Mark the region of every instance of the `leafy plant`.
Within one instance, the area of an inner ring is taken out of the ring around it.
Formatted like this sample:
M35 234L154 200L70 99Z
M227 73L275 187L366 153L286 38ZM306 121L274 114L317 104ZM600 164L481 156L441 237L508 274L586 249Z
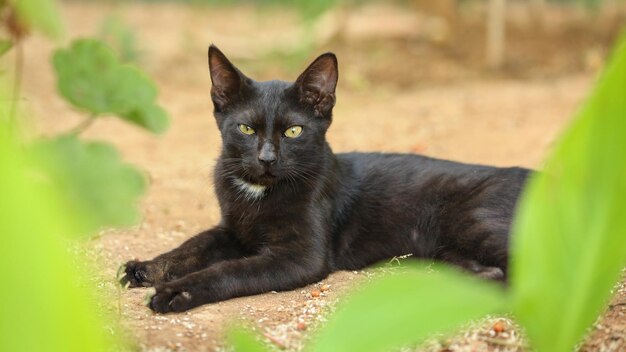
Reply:
M17 18L13 20L13 26L21 27L18 32L26 33L30 27L52 38L60 38L63 33L63 28L55 1L53 0L8 0L6 1L14 10Z
M362 291L349 298L347 304L339 309L311 346L310 351L382 351L408 344L415 344L434 332L448 332L471 319L478 319L489 313L502 312L505 304L501 288L494 284L486 284L475 278L464 275L443 266L430 273L423 267L408 267L403 273L385 276L369 285Z
M563 136L541 174L537 175L527 188L520 206L514 232L512 279L512 292L516 314L538 351L571 351L602 310L626 260L626 217L622 214L626 203L626 106L626 35L616 50L612 62L604 73L592 94L570 127Z
M164 110L156 104L157 89L155 85L148 77L135 67L120 63L109 48L103 43L97 40L89 39L82 39L74 42L69 49L59 50L54 54L53 60L58 79L58 88L61 94L76 107L83 109L90 114L90 120L106 114L111 114L145 128L156 133L163 133L168 128L168 118Z
M124 226L136 222L139 216L136 206L138 198L143 194L145 183L141 173L131 166L123 163L114 147L102 142L83 142L76 136L102 116L110 114L156 133L161 133L168 127L167 113L155 103L157 92L155 84L144 74L133 66L120 63L108 47L98 40L82 39L74 42L69 49L60 49L55 52L53 61L57 74L59 91L69 102L90 114L87 118L69 133L35 143L33 151L42 161L42 171L63 191L65 204L70 209L87 210L81 233L91 233L103 226Z
M22 148L18 146L6 122L0 119L0 212L0 233L2 237L0 248L0 274L3 284L0 297L0 351L110 351L110 340L105 334L102 321L89 300L91 293L87 288L78 284L80 268L76 267L63 239L66 233L75 231L74 219L81 219L82 211L68 213L59 201L58 190L52 188L33 172L32 165L34 161L28 159Z
M9 40L1 40L0 43L0 56L4 55L6 53L13 47L13 43Z
M121 62L128 63L135 63L139 61L142 54L138 47L135 33L132 28L123 21L121 17L113 15L109 15L105 19L101 27L99 37L112 48L113 48L119 57Z
M15 65L13 81L13 93L9 110L8 119L11 129L14 122L17 110L17 103L21 86L21 82L23 66L23 49L21 44L24 39L31 31L36 30L52 38L58 39L62 36L63 29L57 9L55 0L4 0L0 2L0 27L2 27L2 38L0 38L0 56L3 56L13 48L15 48Z
M138 219L136 204L145 187L144 179L138 170L122 162L115 148L103 142L83 142L76 136L102 114L114 114L154 132L163 132L167 126L167 114L155 103L156 89L150 79L133 67L120 64L104 45L95 41L80 41L69 50L60 50L55 57L60 89L72 103L88 112L92 116L70 133L36 141L25 148L17 148L18 139L14 122L18 114L15 102L19 96L22 62L21 42L32 27L52 36L61 34L60 22L54 9L55 2L46 0L21 0L0 3L0 8L8 13L3 23L11 38L0 42L1 54L16 48L15 82L12 93L7 93L8 84L0 83L1 102L10 102L10 108L0 107L0 192L0 229L3 239L0 249L0 273L7 288L0 293L0 298L4 303L0 309L0 351L111 351L118 342L104 331L104 320L90 301L91 291L80 282L81 271L63 239L69 234L91 234L103 226L129 225Z
M265 346L257 339L255 335L241 327L237 327L230 330L227 338L231 345L236 346L236 350L238 351L259 352L266 351Z
M80 218L82 227L80 233L92 233L103 226L125 226L135 224L139 217L136 205L145 188L145 182L142 174L133 167L122 162L116 149L110 145L102 142L82 142L74 135L63 135L53 139L39 141L33 146L33 151L40 160L39 164L44 174L52 180L64 192L65 207L73 213L81 213L85 215Z
M447 270L430 274L413 269L404 274L380 278L349 298L320 332L308 351L381 351L418 341L429 334L449 330L468 320L489 313L504 311L503 302L509 301L508 310L512 311L526 330L531 343L537 351L558 352L571 351L601 312L626 261L626 217L622 215L626 202L626 138L626 37L625 33L616 49L612 60L587 102L559 142L543 171L533 176L521 201L513 230L511 288L505 294L485 283L478 283ZM231 339L236 351L263 351L264 347L253 343L248 335L238 332Z
M113 338L105 333L103 321L90 300L91 292L78 278L83 268L77 266L64 238L70 233L91 234L102 226L128 225L137 219L136 201L146 187L141 172L122 162L115 148L103 142L82 142L77 135L103 114L112 114L154 132L164 132L168 122L166 113L155 103L156 88L149 78L135 68L121 64L104 44L91 40L78 41L68 50L59 50L55 56L55 67L59 76L59 89L70 102L89 113L90 117L69 133L34 142L24 148L14 121L19 114L16 105L19 95L23 55L21 43L32 28L55 37L61 34L62 28L53 0L0 1L0 9L5 15L1 23L11 38L0 43L0 49L5 52L16 47L16 60L13 91L6 91L10 85L0 81L0 102L10 102L10 109L0 104L0 224L3 240L0 249L0 274L6 287L0 294L0 351L103 351L115 348Z

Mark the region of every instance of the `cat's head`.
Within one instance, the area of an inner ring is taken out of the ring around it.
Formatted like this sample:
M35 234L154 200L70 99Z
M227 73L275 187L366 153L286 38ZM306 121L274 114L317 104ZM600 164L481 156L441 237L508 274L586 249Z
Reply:
M324 156L324 149L326 145L325 134L332 120L332 110L335 103L335 90L338 78L337 59L333 53L325 53L314 60L294 82L276 81L257 82L247 77L229 61L217 47L210 45L208 54L210 73L212 82L211 97L214 104L214 114L222 136L223 146L222 161L230 175L252 184L270 185L280 180L310 178L314 176Z

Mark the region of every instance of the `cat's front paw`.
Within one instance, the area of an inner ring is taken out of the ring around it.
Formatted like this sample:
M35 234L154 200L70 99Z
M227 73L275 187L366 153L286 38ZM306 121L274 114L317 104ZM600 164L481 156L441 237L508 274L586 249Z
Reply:
M148 307L155 312L158 313L183 312L193 308L202 304L199 299L200 297L191 291L164 284L166 285L161 285L155 286L156 292L148 301Z
M154 266L151 262L130 261L119 268L117 278L120 284L124 287L148 287L152 286L159 281Z

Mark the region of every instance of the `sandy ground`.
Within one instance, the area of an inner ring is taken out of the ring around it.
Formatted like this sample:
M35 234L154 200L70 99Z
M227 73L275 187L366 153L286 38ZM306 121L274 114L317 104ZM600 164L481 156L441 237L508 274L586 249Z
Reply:
M211 171L221 143L211 112L213 107L209 98L210 80L207 72L205 52L207 43L223 41L226 53L238 34L223 30L230 20L242 24L250 17L270 33L281 30L275 21L258 19L250 9L190 10L171 5L143 5L123 8L124 16L134 25L144 49L143 65L155 78L161 90L160 103L171 113L172 127L164 136L156 137L113 119L101 120L85 133L86 138L107 140L118 146L126 159L142 168L149 176L150 188L141 205L143 221L132 229L107 231L87 245L104 260L104 268L97 275L102 277L102 290L115 293L112 280L119 265L132 258L147 259L175 246L194 234L218 223L219 212L212 188ZM364 90L340 80L334 123L327 135L335 151L371 151L417 152L436 157L493 165L539 167L555 139L574 113L593 82L594 73L575 73L556 77L521 80L502 78L473 79L444 84L417 84L400 88L389 85L369 84ZM367 276L368 272L338 272L320 283L299 290L241 298L204 306L187 313L162 316L152 314L143 304L145 289L126 290L120 294L120 320L139 349L153 351L181 350L212 351L223 347L223 334L229 323L248 321L276 348L298 349L313 328L323 320L325 312L356 282ZM35 36L27 42L24 87L29 111L40 131L47 133L66 130L77 123L81 116L57 96L49 57L53 44ZM508 320L503 320L505 337L494 333L493 325L501 319L493 318L482 322L474 332L436 343L429 350L442 351L521 350L524 346L518 341L511 344L493 341L494 337L505 341L518 333ZM588 351L617 351L626 349L625 330L626 293L623 285L616 289L617 295L603 322L596 326L593 338L582 349ZM72 3L63 7L70 37L94 35L109 7ZM272 68L261 70L246 60L243 66L265 78L273 72L284 74L284 70ZM344 67L340 56L340 71L359 75L359 66ZM308 56L296 65L302 70L312 57ZM312 290L321 290L321 297L311 297ZM294 22L293 16L284 16L280 21ZM295 75L277 77L291 81Z

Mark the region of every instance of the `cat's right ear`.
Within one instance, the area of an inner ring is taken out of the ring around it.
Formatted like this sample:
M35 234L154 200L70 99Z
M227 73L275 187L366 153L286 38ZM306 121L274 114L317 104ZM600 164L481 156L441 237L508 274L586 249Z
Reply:
M217 111L222 111L235 102L240 99L242 91L246 78L226 57L215 45L211 44L208 51L208 60L210 73L212 84L211 93L211 97Z

